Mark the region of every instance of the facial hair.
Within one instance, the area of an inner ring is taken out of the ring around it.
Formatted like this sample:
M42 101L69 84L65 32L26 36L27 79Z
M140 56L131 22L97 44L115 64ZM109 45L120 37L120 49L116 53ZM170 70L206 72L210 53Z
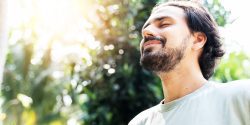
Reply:
M141 56L140 63L145 69L158 73L161 72L168 72L172 70L176 67L177 64L179 64L183 57L187 46L187 42L190 36L188 35L182 40L181 45L180 47L176 48L171 48L165 47L167 46L163 44L161 49L156 52L152 52L154 51L150 48L149 48L146 50L140 50L143 51Z

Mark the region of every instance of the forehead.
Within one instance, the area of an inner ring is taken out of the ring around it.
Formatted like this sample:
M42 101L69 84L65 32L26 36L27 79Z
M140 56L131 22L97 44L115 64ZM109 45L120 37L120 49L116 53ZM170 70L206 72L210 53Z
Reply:
M176 21L181 20L185 21L183 20L185 20L185 15L184 10L178 7L165 5L166 6L159 6L155 8L152 12L150 16L146 22L147 23L153 22L155 20L160 18L164 18L165 17L170 18Z

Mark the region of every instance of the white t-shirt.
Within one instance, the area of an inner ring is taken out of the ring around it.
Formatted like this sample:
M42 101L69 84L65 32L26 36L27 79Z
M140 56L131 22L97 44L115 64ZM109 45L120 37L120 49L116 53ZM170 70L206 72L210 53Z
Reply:
M230 83L220 84L212 82L209 82L205 84L200 88L193 92L185 96L178 99L165 104L161 103L140 113L134 118L130 121L129 125L250 125L250 80L243 80L239 81L235 81Z

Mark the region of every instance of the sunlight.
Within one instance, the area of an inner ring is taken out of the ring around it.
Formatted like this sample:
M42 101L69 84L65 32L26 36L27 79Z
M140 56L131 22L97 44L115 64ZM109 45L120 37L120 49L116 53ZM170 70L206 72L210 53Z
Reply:
M50 48L52 49L52 61L55 63L60 63L60 61L68 60L68 62L77 61L81 60L82 57L86 60L88 67L92 64L88 49L96 49L100 47L100 42L95 40L94 36L87 30L92 28L92 26L87 20L90 13L87 10L92 7L92 3L88 1L76 0L32 0L34 1L26 0L21 0L17 1L9 1L8 13L9 27L13 33L10 37L10 44L14 44L21 39L25 39L25 42L35 42L34 53L31 63L35 65L39 63L42 57L41 53L45 51ZM91 14L92 18L94 16L92 12ZM115 7L112 8L115 9Z
M223 0L220 2L224 5L225 9L230 11L231 12L230 17L228 20L232 22L232 23L227 24L224 28L224 31L223 31L226 43L227 44L229 44L228 50L238 52L243 50L245 52L249 54L250 54L250 51L249 46L250 46L248 38L248 30L250 27L249 22L250 20L248 12L250 11L250 9L248 6L250 3L249 1L240 0L238 1L231 1Z
M33 102L32 98L26 95L20 93L17 95L17 99L21 102L23 106L27 108L30 107L30 106Z

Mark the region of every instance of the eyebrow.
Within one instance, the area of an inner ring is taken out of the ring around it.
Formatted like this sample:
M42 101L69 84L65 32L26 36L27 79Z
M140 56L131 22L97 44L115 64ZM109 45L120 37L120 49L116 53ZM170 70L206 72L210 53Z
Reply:
M148 26L153 22L160 21L167 19L173 19L171 17L167 16L160 16L162 17L158 17L154 19L151 21L146 22L146 24L143 24L145 25L141 28L144 29Z

